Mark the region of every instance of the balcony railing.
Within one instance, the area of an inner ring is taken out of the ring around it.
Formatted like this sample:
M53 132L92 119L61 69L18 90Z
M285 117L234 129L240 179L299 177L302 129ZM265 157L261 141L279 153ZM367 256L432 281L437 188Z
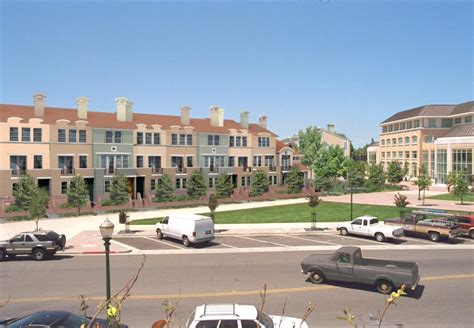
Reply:
M281 166L281 171L289 171L291 168L291 166L285 165L286 166Z
M151 170L152 168L152 173L157 174L163 174L163 168L159 167L152 167Z
M181 174L186 174L186 167L176 167L176 173Z
M211 165L209 168L209 172L212 173L218 173L219 171L219 166L217 166Z
M269 166L269 172L276 172L276 166Z
M116 172L116 168L112 167L109 167L104 169L105 174L115 174Z
M244 172L252 172L252 167L246 166L242 166L243 173Z
M61 168L61 175L64 176L69 175L73 175L74 173L74 169L71 167L64 167L66 168Z
M12 176L19 176L27 174L27 169L25 168L19 168L15 169L12 169L11 171Z

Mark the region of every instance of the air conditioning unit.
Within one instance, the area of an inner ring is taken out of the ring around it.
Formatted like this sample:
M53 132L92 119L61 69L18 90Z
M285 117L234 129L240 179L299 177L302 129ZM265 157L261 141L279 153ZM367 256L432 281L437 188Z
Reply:
M111 146L111 150L112 152L116 152L117 150L117 146Z
M211 152L212 150L212 153L216 153L216 148L212 148Z

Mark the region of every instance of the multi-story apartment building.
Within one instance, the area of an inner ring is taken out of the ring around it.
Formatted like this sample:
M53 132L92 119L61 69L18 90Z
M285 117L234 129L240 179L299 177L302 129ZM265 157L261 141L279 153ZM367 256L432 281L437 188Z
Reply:
M190 118L190 107L183 107L177 116L133 113L133 103L123 97L115 98L115 113L89 111L87 97L76 98L77 107L70 109L45 107L45 95L35 94L33 106L0 105L0 197L10 198L20 175L27 173L37 179L39 185L48 190L51 196L64 195L73 176L79 174L84 177L89 187L91 200L109 192L113 177L119 172L127 176L131 198L143 197L154 190L162 174L169 174L174 181L177 191L185 190L188 177L195 170L200 170L206 178L211 189L215 187L216 176L221 173L228 174L235 187L250 186L252 172L258 168L267 172L271 184L283 184L285 171L289 165L298 164L298 160L292 157L290 161L284 156L289 156L288 149L281 155L277 143L276 134L267 129L267 116L260 117L258 124L250 124L248 112L242 112L240 122L224 119L224 109L215 106L210 108L210 118Z
M380 145L373 144L368 150L368 161L382 164L386 167L389 162L396 160L408 165L410 178L416 177L421 164L425 164L435 182L439 184L445 184L447 174L454 170L463 171L472 177L473 167L472 156L474 145L474 126L473 122L474 106L474 101L453 105L427 105L396 113L381 123Z

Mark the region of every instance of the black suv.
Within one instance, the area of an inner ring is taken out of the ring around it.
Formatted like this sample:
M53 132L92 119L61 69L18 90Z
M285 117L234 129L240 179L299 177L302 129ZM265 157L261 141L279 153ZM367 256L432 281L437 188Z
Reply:
M35 260L40 261L46 258L47 255L52 256L59 250L63 250L66 243L66 238L64 235L60 235L53 231L38 230L38 231L20 233L8 240L0 242L0 261L5 260L6 256L13 259L17 255L32 255Z

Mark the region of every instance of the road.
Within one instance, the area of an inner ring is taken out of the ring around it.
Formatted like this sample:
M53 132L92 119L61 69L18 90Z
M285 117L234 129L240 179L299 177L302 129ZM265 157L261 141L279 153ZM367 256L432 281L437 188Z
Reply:
M133 327L150 327L152 322L164 317L163 300L182 295L177 309L174 327L183 326L189 314L195 306L203 303L232 302L243 304L260 304L259 292L266 283L268 291L265 312L279 315L287 298L285 314L301 318L309 300L317 302L317 307L308 320L309 327L345 327L344 322L337 319L344 308L350 308L357 317L365 320L369 312L375 313L383 307L385 297L364 286L336 285L314 285L306 281L299 268L300 261L312 252L272 252L220 254L147 255L145 267L132 293L132 298L126 301L122 314L123 321ZM399 300L398 305L389 310L385 321L392 323L402 323L407 327L474 327L474 319L471 313L474 296L474 259L472 250L461 250L429 249L423 250L364 250L364 256L417 261L423 280L416 292ZM85 256L69 257L65 256L42 262L35 262L27 258L4 262L0 266L0 282L2 298L12 296L12 301L3 308L0 316L5 317L19 315L42 309L62 309L78 312L80 303L77 298L81 294L91 297L89 303L91 313L105 293L104 256ZM113 291L123 286L143 258L139 255L116 255L111 257Z

